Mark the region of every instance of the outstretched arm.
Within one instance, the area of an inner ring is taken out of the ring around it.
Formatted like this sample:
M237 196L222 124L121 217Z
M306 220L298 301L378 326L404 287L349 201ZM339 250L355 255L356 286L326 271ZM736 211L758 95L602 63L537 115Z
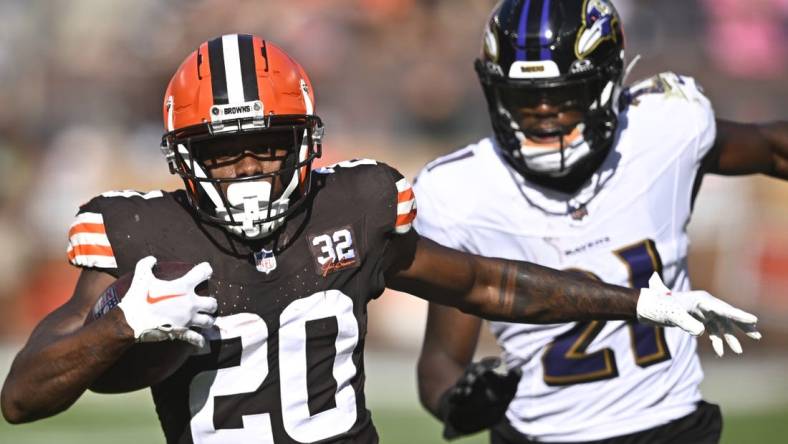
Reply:
M677 326L694 335L699 335L708 327L716 351L722 355L721 343L723 335L734 351L740 349L732 334L734 325L754 339L761 338L755 327L757 318L722 301L703 291L671 292L655 274L649 282L649 289L632 289L611 285L570 273L558 271L530 263L480 257L449 249L411 231L405 235L393 237L387 250L386 282L389 287L410 293L437 303L456 307L465 312L496 320L532 323L554 323L597 319L606 320L638 320L664 326Z
M462 253L442 246L411 231L407 235L394 237L388 250L392 261L387 274L387 286L445 305L454 306L467 313L479 315L488 319L534 323L552 323L598 319L635 319L639 290L605 284L582 276L558 271L531 263L489 258Z
M782 121L763 124L746 124L717 119L717 134L714 145L704 159L703 164L703 171L716 174L729 175L739 175L760 173L788 181L788 122Z

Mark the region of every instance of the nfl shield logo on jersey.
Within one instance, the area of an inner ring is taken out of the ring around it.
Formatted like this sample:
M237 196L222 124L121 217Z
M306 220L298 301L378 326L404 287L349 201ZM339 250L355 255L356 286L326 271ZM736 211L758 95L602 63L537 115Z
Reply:
M277 267L276 259L272 250L267 250L263 248L260 252L254 253L256 268L259 271L268 274L272 271Z

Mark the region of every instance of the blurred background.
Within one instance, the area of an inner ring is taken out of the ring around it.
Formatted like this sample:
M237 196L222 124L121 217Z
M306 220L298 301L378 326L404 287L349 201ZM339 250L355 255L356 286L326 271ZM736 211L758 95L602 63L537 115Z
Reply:
M37 321L70 297L78 272L66 262L67 230L79 205L97 193L113 189L174 189L182 185L169 173L159 151L162 94L170 77L185 56L201 42L223 33L252 32L275 42L300 61L310 75L317 95L317 112L327 124L323 164L354 157L376 158L394 165L411 179L427 161L486 136L490 123L471 62L480 50L481 31L494 0L174 0L168 1L50 0L0 0L0 305L0 376L4 377L12 359ZM691 223L691 273L695 284L759 315L765 337L760 343L744 342L745 356L715 359L705 338L700 340L707 399L721 403L726 419L724 442L788 443L788 184L765 178L706 178ZM643 55L630 80L669 70L695 77L704 87L720 117L742 121L788 120L788 0L617 0L627 38L628 57ZM367 352L368 400L384 442L439 442L440 428L416 402L415 363L423 331L426 303L392 293L371 303ZM13 427L0 420L0 442L162 442L149 394L140 392L128 395L103 396L88 394L66 413L37 423ZM496 354L496 346L488 335L478 354ZM466 442L486 442L482 434Z

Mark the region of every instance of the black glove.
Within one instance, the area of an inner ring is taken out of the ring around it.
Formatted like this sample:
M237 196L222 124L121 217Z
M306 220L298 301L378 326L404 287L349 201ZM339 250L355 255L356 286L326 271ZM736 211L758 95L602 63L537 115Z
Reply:
M501 420L516 392L521 375L520 368L509 370L505 375L494 371L502 363L498 357L489 357L469 365L460 379L441 396L439 408L440 416L444 423L443 435L445 439L453 439L460 436L477 432L495 425Z

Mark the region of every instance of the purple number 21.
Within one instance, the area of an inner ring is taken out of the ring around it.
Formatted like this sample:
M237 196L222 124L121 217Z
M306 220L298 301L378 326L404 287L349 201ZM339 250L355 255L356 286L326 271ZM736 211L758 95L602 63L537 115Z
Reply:
M547 347L542 357L545 383L551 386L562 386L614 378L618 376L618 369L613 351L608 348L589 353L587 349L606 324L605 321L578 322L571 330L556 337ZM637 288L647 287L649 278L654 271L662 275L662 264L654 242L648 239L612 252L628 267L630 286ZM672 359L665 340L663 328L642 324L632 321L627 325L630 331L631 347L636 364L642 368ZM597 279L596 275L581 270L577 270Z

